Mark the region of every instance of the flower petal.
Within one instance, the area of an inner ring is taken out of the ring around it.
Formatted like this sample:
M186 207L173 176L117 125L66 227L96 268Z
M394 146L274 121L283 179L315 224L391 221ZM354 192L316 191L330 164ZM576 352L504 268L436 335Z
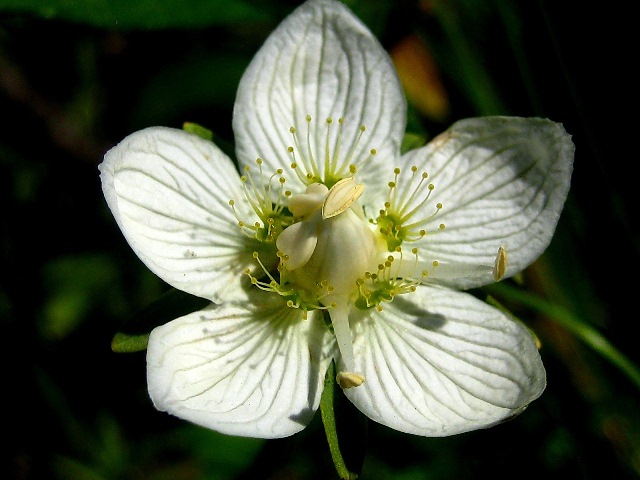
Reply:
M329 362L330 336L320 317L312 313L305 321L300 310L287 308L282 298L276 295L257 291L252 293L251 303L212 305L208 308L175 320L152 331L147 352L147 373L149 394L156 408L197 424L226 434L262 438L277 438L291 435L303 429L311 419L319 404L325 373Z
M546 381L544 368L532 337L526 328L471 295L442 288L424 286L411 295L398 297L381 312L370 310L361 320L354 323L356 368L366 379L362 386L344 392L367 417L400 431L425 436L445 436L490 426L519 413L544 390Z
M542 254L551 240L568 192L572 168L574 145L562 125L545 119L508 117L485 117L460 121L425 147L408 153L402 159L405 171L414 165L428 173L428 181L435 186L427 203L420 207L424 213L417 213L411 220L427 219L423 225L428 234L413 246L418 247L421 258L453 264L462 276L441 279L443 284L460 288L476 287L493 282L493 267L500 246L505 247L508 260L504 277L508 277L522 270ZM425 194L413 199L410 205L417 206L425 197L428 189L424 188ZM442 209L434 216L437 202L442 203ZM437 282L438 274L437 267L430 279ZM478 275L478 265L485 267L482 275ZM469 271L469 277L464 276L465 264ZM441 223L447 227L443 230L438 229Z
M243 271L252 260L248 240L241 232L229 203L230 199L241 197L239 176L232 162L212 143L184 131L160 127L153 127L132 134L108 152L100 168L103 192L114 217L133 250L154 273L176 288L217 302L241 295L240 285Z
M406 122L406 102L390 58L370 31L342 3L331 0L310 0L294 11L269 37L254 58L241 80L235 105L233 123L236 140L237 156L241 164L252 164L259 156L272 171L282 167L287 172L293 159L287 148L293 145L299 169L316 174L308 165L310 156L324 169L326 155L333 156L339 148L339 164L344 163L347 168L345 176L350 176L348 164L358 164L369 157L371 148L377 150L376 158L359 171L359 181L365 184L380 183L380 170L388 158L397 158ZM296 193L303 190L302 184L292 188ZM290 130L292 126L296 128L295 142ZM332 125L327 124L327 117L333 117ZM361 132L361 125L366 126L366 132ZM341 126L338 117L345 118Z

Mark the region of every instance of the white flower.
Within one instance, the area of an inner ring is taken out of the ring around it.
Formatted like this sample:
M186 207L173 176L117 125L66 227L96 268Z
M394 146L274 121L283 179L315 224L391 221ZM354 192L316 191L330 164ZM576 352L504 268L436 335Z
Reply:
M425 146L400 156L407 107L391 61L375 38L347 8L334 0L310 0L297 9L274 31L252 61L240 83L233 119L241 178L231 160L213 144L185 131L156 127L134 133L108 152L100 167L103 189L110 209L133 250L151 270L174 287L211 300L211 306L158 327L151 334L147 352L149 393L156 407L190 421L227 434L269 438L288 436L304 428L318 408L325 372L335 358L345 395L369 418L400 431L427 436L444 436L492 425L520 412L545 389L545 372L535 344L527 329L500 311L459 290L482 286L523 270L548 246L568 192L574 146L561 125L542 119L492 117L463 120Z

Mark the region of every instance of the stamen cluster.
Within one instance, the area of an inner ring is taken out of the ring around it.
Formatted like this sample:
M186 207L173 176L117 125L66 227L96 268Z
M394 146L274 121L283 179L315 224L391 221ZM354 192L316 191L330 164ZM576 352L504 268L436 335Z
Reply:
M394 180L388 183L389 192L383 209L379 211L379 215L373 223L377 224L380 233L384 238L391 253L404 242L411 242L423 238L428 232L424 227L443 207L441 203L435 204L435 211L425 216L426 206L435 187L432 183L427 183L428 174L424 172L418 174L418 168L414 166L410 167L411 175L408 188L399 189L401 168L394 168ZM445 224L439 224L440 231L445 228Z
M360 309L376 308L380 312L383 308L381 304L385 302L391 302L397 295L415 292L417 288L426 278L430 273L427 269L417 270L420 263L418 257L418 251L415 247L411 251L415 258L414 269L418 275L400 275L398 269L394 268L394 262L403 262L402 251L401 247L396 247L396 252L400 254L400 258L389 255L383 263L379 264L375 273L370 272L366 272L363 277L357 280L359 296L354 305ZM438 266L437 261L432 262L432 270Z
M240 178L246 199L260 221L249 223L241 219L236 209L236 200L230 200L229 204L232 208L238 221L238 225L247 236L263 242L273 243L282 230L293 223L293 219L286 206L288 199L292 193L284 187L286 180L282 169L278 169L267 179L262 168L263 160L259 157L255 162L258 167L258 178L254 179L250 166L244 166L244 174Z
M364 125L360 126L358 136L347 154L343 156L340 148L343 132L344 118L340 117L337 122L338 126L337 138L333 152L331 146L331 128L335 123L332 117L327 117L325 121L326 127L325 143L324 148L325 153L323 159L316 158L311 147L311 128L312 116L306 115L306 148L303 147L298 134L298 129L292 125L289 130L293 138L293 145L288 147L287 151L293 161L290 165L301 182L306 185L321 183L330 188L341 179L355 175L358 169L367 164L377 153L376 149L371 149L367 157L355 160L354 155L362 137L366 130Z

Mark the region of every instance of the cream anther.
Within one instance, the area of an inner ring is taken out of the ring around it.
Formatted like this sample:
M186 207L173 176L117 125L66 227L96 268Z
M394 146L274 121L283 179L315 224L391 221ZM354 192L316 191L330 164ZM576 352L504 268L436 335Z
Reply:
M339 372L336 377L337 383L344 389L352 388L357 387L363 384L365 380L364 376L358 373L350 372Z
M322 207L322 218L327 219L338 215L346 211L362 194L365 187L361 184L357 184L354 177L342 179L335 184L329 192Z
M502 279L506 272L508 261L508 257L506 249L504 246L500 246L495 261L493 271L493 277L496 282Z

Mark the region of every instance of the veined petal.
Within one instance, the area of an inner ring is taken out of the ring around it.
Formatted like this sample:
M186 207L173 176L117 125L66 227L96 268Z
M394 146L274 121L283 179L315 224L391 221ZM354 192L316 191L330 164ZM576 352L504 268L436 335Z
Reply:
M242 293L240 287L243 269L252 262L250 242L241 232L229 204L231 198L241 198L239 176L231 160L212 143L184 131L160 127L153 127L131 134L107 153L104 162L99 166L104 194L111 211L132 249L153 272L176 288L217 302L236 297Z
M471 295L438 287L421 286L414 294L396 298L379 313L373 309L363 314L364 318L354 323L354 346L357 370L367 379L362 386L344 391L352 402L371 419L400 431L425 436L445 436L491 426L519 413L542 393L546 384L544 368L532 337L526 328Z
M269 293L253 292L250 303L213 305L208 308L175 320L152 331L147 352L147 373L149 394L156 408L197 424L226 434L264 438L277 438L291 435L303 429L311 419L319 404L325 373L331 357L329 353L332 346L328 332L320 316L310 313L307 319L303 319L301 311L286 307L282 298Z
M428 199L412 217L408 223L424 219L421 226L428 234L414 244L419 249L421 258L454 264L463 272L468 264L470 272L477 271L476 266L493 266L500 246L505 247L509 259L504 276L508 277L522 270L542 254L551 240L568 192L572 170L574 146L562 125L545 119L508 117L486 117L465 120L458 122L423 148L410 152L402 157L403 171L412 166L428 174L427 182L434 186ZM476 287L493 282L491 268L486 268L486 274L441 279L443 284L460 288ZM407 211L420 204L430 191L423 187L424 194L413 197ZM430 279L437 282L438 268ZM440 223L445 225L444 231L439 229ZM440 202L442 208L434 215Z
M371 148L378 152L358 173L358 181L368 185L378 184L383 163L398 156L406 121L406 102L390 58L370 31L342 3L332 0L312 0L306 2L285 19L269 37L251 62L240 83L233 118L237 155L241 164L252 164L258 156L273 170L281 168L295 180L295 175L290 168L293 158L287 147L294 147L298 168L324 178L325 160L337 155L337 163L346 165L346 176L350 176L348 164L358 165L370 157ZM304 190L301 183L298 188L290 186L295 193ZM313 172L312 162L316 164L320 172ZM334 121L327 125L328 116ZM296 130L295 139L290 127ZM361 125L367 127L363 134Z

